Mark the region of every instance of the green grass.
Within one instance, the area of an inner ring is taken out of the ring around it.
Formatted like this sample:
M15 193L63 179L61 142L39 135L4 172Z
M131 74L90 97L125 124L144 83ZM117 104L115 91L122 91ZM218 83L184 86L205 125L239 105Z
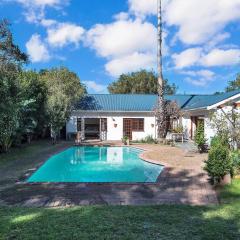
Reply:
M227 204L232 203L239 203L240 201L240 179L235 179L231 182L233 183L230 185L225 186L223 189L222 188L219 195L220 197L220 201L223 205L223 203Z
M60 148L71 144L67 142L63 142L56 145L51 145L51 141L43 140L41 141L33 142L29 145L25 145L19 148L11 148L9 153L0 154L0 189L5 187L10 185L8 184L14 184L17 179L25 174L26 170L34 168L40 164L44 160L45 160L52 154Z
M92 207L83 207L54 209L28 208L4 207L0 208L0 239L180 239L240 239L240 204L236 204L230 205L223 205L219 207L201 207L179 206L170 206L166 205L151 207L110 207L106 206Z
M221 204L220 206L204 207L196 207L176 205L170 206L168 205L131 207L127 206L109 207L111 206L95 206L51 209L35 208L0 207L0 239L180 239L240 239L240 201L239 197L240 187L240 180L235 180L232 185L225 188L220 195L223 202L228 202L228 204Z
M1 153L0 156L0 167L3 166L7 166L5 165L10 164L13 162L21 160L22 158L26 158L25 159L30 157L34 154L36 155L42 152L42 151L46 151L54 147L51 145L50 141L43 140L41 141L32 142L32 143L28 145L26 144L21 147L14 148L10 148L9 152L7 153Z
M0 207L0 239L57 239L94 239L98 240L105 239L175 239L179 240L184 239L198 240L203 239L240 239L240 180L234 180L232 184L222 189L219 194L222 204L218 206L206 207L196 207L176 205L142 206L137 207L121 206L94 206L67 208L48 209L44 208L4 207ZM4 155L4 160L0 157L3 162L0 165L1 172L1 166L12 165L16 164L18 157L23 158L24 163L30 161L25 156L30 154L32 159L43 151L41 148L48 149L48 143L42 142L42 146L34 144L30 148L31 151L24 149L17 150L17 153L13 151L10 155L15 156L15 159Z

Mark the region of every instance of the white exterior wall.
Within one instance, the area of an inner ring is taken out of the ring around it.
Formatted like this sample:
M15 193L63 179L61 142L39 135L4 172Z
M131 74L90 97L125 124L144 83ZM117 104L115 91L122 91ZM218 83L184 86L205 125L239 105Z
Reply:
M214 137L216 134L215 128L214 130L211 126L211 121L209 116L205 116L204 121L204 133L208 143L209 145L213 136Z
M77 131L77 118L107 118L107 140L113 141L116 140L121 140L123 136L123 119L126 118L144 118L144 132L132 132L132 140L140 140L150 135L154 138L156 138L157 134L156 129L156 120L154 115L153 117L153 113L148 112L144 113L136 113L132 112L128 113L127 112L121 113L110 113L88 112L77 112L72 115L72 116L68 122L67 121L66 128L67 134L72 133L76 133Z
M182 124L184 132L184 137L185 139L189 139L191 134L191 118L188 116L183 116L182 119Z
M107 135L107 140L121 140L123 136L123 119L126 118L144 118L144 132L140 132L140 131L137 132L133 131L132 134L132 140L140 140L150 135L154 138L156 138L156 134L155 117L137 116L136 117L130 116L126 116L122 117L107 117L108 130ZM117 127L114 126L114 124L117 124ZM152 124L154 125L152 128Z
M140 140L148 136L152 136L153 138L157 138L156 127L156 121L155 117L141 117L144 118L144 132L134 132L133 130L132 135L133 140ZM139 118L141 118L140 116Z
M123 136L123 118L121 117L107 117L107 140L121 140ZM114 124L117 124L117 127L114 127Z

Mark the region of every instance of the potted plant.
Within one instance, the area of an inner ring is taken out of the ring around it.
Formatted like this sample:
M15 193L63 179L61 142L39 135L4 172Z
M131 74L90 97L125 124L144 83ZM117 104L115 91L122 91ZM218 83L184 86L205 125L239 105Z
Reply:
M123 144L126 145L130 145L130 140L128 136L124 136L122 139Z
M182 127L181 125L177 127L172 130L173 133L177 133L182 134L183 132L183 125Z

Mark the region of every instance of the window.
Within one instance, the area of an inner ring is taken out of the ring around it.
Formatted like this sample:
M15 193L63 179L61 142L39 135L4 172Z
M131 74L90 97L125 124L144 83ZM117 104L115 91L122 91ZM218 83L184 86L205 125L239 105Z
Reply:
M83 119L79 118L77 120L77 131L80 132L81 130L82 120Z
M140 119L132 119L132 130L135 131L144 131L144 119L142 118L138 118Z

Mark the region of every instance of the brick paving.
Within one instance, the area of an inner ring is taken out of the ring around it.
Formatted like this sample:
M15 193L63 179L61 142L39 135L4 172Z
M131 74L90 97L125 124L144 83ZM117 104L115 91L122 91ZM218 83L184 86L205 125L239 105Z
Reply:
M165 166L156 183L132 184L108 183L57 183L29 184L21 182L8 185L0 191L0 204L34 207L54 207L65 206L88 205L144 205L167 204L177 204L200 205L218 204L217 195L213 188L208 182L207 174L203 170L203 163L207 156L206 154L191 153L180 148L166 146L141 144L132 146L137 147L147 150L140 156L145 160L161 164ZM119 143L107 143L113 145L119 145Z

